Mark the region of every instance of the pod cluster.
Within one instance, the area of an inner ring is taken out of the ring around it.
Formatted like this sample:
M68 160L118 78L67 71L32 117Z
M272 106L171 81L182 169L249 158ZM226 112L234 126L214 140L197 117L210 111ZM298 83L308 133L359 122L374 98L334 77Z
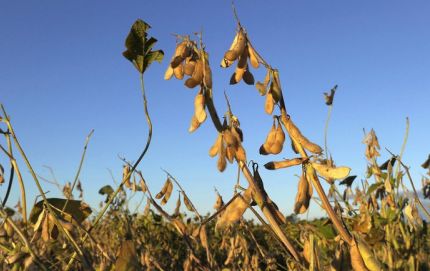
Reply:
M240 28L237 32L233 41L228 51L224 55L224 57L221 62L221 67L226 68L230 66L237 61L237 65L235 71L231 77L230 84L237 84L243 79L244 82L249 85L253 85L255 81L253 74L249 71L249 67L248 60L254 68L259 68L259 58L257 53L254 49L249 41L245 32L243 28Z

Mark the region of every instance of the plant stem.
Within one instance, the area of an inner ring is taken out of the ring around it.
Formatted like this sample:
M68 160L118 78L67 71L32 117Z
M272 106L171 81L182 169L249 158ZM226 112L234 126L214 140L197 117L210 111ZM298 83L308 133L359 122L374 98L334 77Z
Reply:
M31 174L41 195L46 206L48 210L53 216L56 225L60 230L66 237L70 242L75 251L79 254L86 266L89 266L87 261L82 251L74 239L66 229L62 225L58 220L56 215L53 211L51 207L41 186L36 174L31 165L23 149L20 144L18 139L11 124L8 116L2 104L1 108L5 117L8 128L15 143Z
M98 214L93 223L86 234L81 238L82 242L85 242L88 237L88 233L90 233L94 227L96 227L112 203L115 198L122 189L125 182L132 174L134 172L148 150L151 142L152 136L152 122L149 115L147 105L147 101L145 92L144 83L143 73L140 73L140 77L141 89L142 94L144 103L144 111L146 118L148 126L148 136L146 144L142 152L137 160L133 165L133 166L127 175L123 177L123 179L120 184L116 190L109 198L102 210ZM74 253L65 269L65 270L69 270L74 261L75 257L76 257L76 253Z
M65 203L63 208L62 209L62 213L65 210L72 194L75 186L77 182L81 171L85 156L88 144L91 137L94 131L95 130L91 130L86 139L83 152L81 158L74 180L71 187L70 195L67 199Z
M322 204L328 215L331 220L339 233L342 237L348 244L352 244L352 237L348 231L344 228L342 223L336 214L331 206L322 186L314 170L310 165L307 169L307 176L310 176L313 184L322 202ZM306 159L309 158L302 146L297 142L296 142L294 138L290 138L294 141L294 144L302 157ZM288 131L287 127L291 127L286 123L289 121L285 110L281 109L281 119L284 126L289 134L292 132Z
M258 186L255 181L249 169L246 164L242 161L236 160L250 186L255 192L256 202L260 202L259 206L272 228L283 244L289 251L296 261L300 261L300 257L294 247L285 235L271 210L265 206L265 202L262 200L265 198L263 193ZM206 89L205 94L205 103L207 107L211 117L216 129L221 133L223 130L221 123L212 100L212 90Z
M327 117L325 125L324 134L324 143L326 159L328 159L328 154L327 143L327 139L328 129L329 123L331 116L333 105L330 105L328 111Z

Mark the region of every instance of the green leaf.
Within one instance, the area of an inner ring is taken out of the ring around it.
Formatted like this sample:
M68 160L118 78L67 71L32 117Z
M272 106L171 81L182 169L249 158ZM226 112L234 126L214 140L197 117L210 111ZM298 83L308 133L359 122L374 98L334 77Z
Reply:
M157 39L156 39L152 37L148 39L145 44L145 53L148 54L154 45L157 41Z
M48 198L47 200L53 209L57 216L61 217L68 222L72 222L72 217L79 223L86 219L92 212L91 208L85 203L79 200L69 200L67 204L66 208L61 215L61 210L63 209L65 204L67 200L60 198ZM31 211L29 219L34 225L38 218L44 207L44 202L45 201L41 200L34 205Z
M151 51L157 41L154 37L147 38L147 31L149 30L150 26L142 20L138 19L132 26L128 35L125 42L126 49L123 53L124 57L133 63L133 64L140 73L144 73L153 61L161 62L164 56L164 52L160 50L156 51Z
M104 186L97 192L101 195L110 195L114 192L113 188L109 185L106 185Z

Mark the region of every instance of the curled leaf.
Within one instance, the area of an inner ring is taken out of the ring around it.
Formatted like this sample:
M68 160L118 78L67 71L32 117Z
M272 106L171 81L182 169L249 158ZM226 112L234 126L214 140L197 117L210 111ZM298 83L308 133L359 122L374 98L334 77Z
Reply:
M311 162L312 167L316 170L319 175L327 179L342 179L348 176L350 172L351 169L347 167L343 166L339 167L331 167L327 165L314 162Z

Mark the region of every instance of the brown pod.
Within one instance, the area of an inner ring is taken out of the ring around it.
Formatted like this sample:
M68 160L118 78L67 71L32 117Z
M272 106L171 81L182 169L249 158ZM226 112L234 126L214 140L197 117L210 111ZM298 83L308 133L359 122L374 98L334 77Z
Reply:
M185 75L192 76L196 64L196 60L191 57L189 57L185 60L184 69L184 73Z
M237 33L233 42L229 50L225 53L224 58L228 61L234 61L242 54L245 49L246 43L246 38L242 28L237 32Z
M170 66L174 69L178 66L182 64L182 62L186 59L180 56L175 56L177 57L174 57L170 64Z
M188 78L185 83L186 86L190 88L193 88L202 83L203 77L203 64L201 59L198 59L195 66L194 71L191 78Z
M224 141L228 147L229 146L230 146L234 148L234 149L238 149L237 148L239 144L239 140L237 138L230 130L227 129L223 131L223 137Z
M304 158L296 158L292 159L288 159L283 161L276 161L270 162L264 165L266 169L271 170L285 168L301 164L304 160Z
M248 54L247 50L244 50L242 54L240 56L238 61L237 66L235 70L234 77L231 78L230 83L231 84L236 84L242 80L243 76L246 71L248 66L247 63L248 58Z
M251 200L252 194L252 189L248 188L242 195L237 197L228 205L224 211L220 216L217 221L216 225L216 229L222 228L226 226L234 223L238 221L242 216L248 207Z
M285 126L290 136L302 146L306 149L314 153L318 154L322 152L322 148L316 144L311 142L304 136L302 134L292 121L291 119L287 119Z
M243 75L243 80L246 84L251 85L252 85L256 82L255 81L254 77L250 71L249 70L247 65L247 68L244 74Z
M239 145L239 146L236 151L235 154L237 160L240 161L246 162L246 153L243 147L241 146L243 145Z
M189 131L190 133L195 131L200 125L200 123L196 116L194 114L192 117L191 123L189 129Z
M251 65L255 68L258 68L259 66L258 57L256 52L249 42L248 41L247 50L248 48L248 53Z
M219 152L218 156L217 167L220 172L223 172L225 170L226 166L226 152L224 148L224 146L222 146Z
M168 185L163 198L161 202L161 205L165 205L170 198L171 194L172 194L173 186L172 182L169 179Z
M235 150L230 146L227 146L226 149L226 157L229 162L229 163L233 163L234 161L235 154Z
M184 72L183 65L182 63L180 64L174 68L173 69L173 73L174 75L177 79L182 80L184 76Z
M270 150L271 146L275 143L276 137L276 129L275 124L273 121L272 127L267 136L265 142L260 148L260 154L266 155L270 153L271 153Z
M306 212L309 206L311 195L309 195L309 185L310 185L307 179L302 175L298 184L298 190L296 196L294 208L294 212L297 214L302 214Z
M282 151L283 145L278 142L276 142L270 146L269 151L270 154L278 154Z
M168 190L170 185L171 186L172 184L170 178L167 178L160 192L156 194L155 198L157 199L161 199L165 194Z
M284 142L285 140L285 135L283 131L282 126L279 122L278 124L278 127L276 128L275 137L275 141L270 147L270 153L273 154L278 154L282 151Z
M185 59L187 57L191 54L192 49L189 42L185 40L183 41L177 45L174 56L170 64L172 68L175 68L182 63Z
M223 143L222 142L222 135L223 134L219 133L217 138L214 144L210 149L209 152L209 156L211 157L215 157L218 153L220 149L221 148Z
M130 168L131 170L130 166L127 165L123 167L123 182L126 187L129 188L131 187L131 180L130 182L131 177Z
M240 128L238 127L232 127L231 130L232 134L235 136L238 141L239 142L243 142L243 134Z
M217 192L217 195L216 202L213 207L214 209L218 211L224 204L223 200L221 195Z
M195 96L194 105L195 112L194 114L196 118L200 124L204 122L207 116L206 114L205 107L205 98L203 94L199 93Z
M271 93L270 89L266 96L265 105L265 112L270 115L273 113L275 102L272 95L272 91Z
M172 67L170 66L172 65L168 65L168 69L167 67L164 77L165 81L166 80L172 79L170 78L172 77L174 72Z

